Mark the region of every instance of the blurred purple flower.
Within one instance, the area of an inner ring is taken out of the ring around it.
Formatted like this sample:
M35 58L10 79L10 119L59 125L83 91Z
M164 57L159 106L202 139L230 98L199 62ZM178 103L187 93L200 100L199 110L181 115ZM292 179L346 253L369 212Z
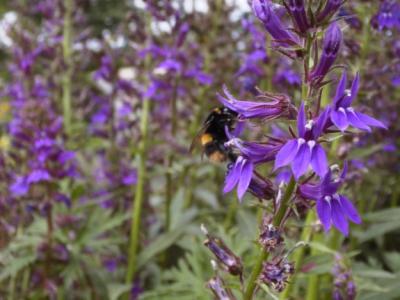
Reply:
M274 83L280 84L284 85L287 84L291 86L299 86L301 83L301 75L294 70L293 69L289 64L286 59L281 59L278 68L275 73L273 80Z
M379 30L389 29L396 28L400 31L400 4L398 1L394 0L385 0L380 3L380 7L378 12L373 18L376 23Z
M243 74L248 73L255 75L259 77L263 75L264 73L261 63L265 61L267 59L267 55L264 49L257 49L246 55L244 62L241 66L240 68L235 75L235 76L239 76Z
M28 193L29 189L29 185L25 176L17 176L15 179L14 183L9 188L11 193L15 196L22 196Z
M346 90L347 77L346 72L343 72L341 79L337 87L335 96L333 100L332 109L331 108L330 118L334 125L338 128L343 132L350 125L361 130L371 131L370 126L378 127L386 129L386 126L381 122L365 114L355 111L351 105L353 101L357 95L359 87L359 74L357 73L352 83L351 90Z
M348 219L354 223L359 224L361 223L361 219L356 209L348 198L337 193L338 190L343 183L346 175L347 167L347 163L345 163L341 175L338 179L333 178L331 169L325 175L321 180L320 183L315 185L311 184L304 184L300 185L299 189L302 196L316 201L316 208L318 216L326 232L330 229L332 224L341 232L346 236L349 234Z
M306 124L306 117L304 107L304 103L302 103L298 115L297 123L298 131L298 138L288 140L279 151L276 156L275 165L275 170L281 167L291 164L292 171L296 178L297 179L307 171L309 165L311 165L313 169L319 176L323 176L326 172L328 168L327 158L324 150L317 140L321 135L327 121L329 114L329 108L325 109L320 115L314 125L314 120L309 120Z
M112 74L113 62L112 57L109 55L104 55L101 59L101 65L99 69L94 73L94 79L97 80L102 79L106 80L110 80L111 72Z

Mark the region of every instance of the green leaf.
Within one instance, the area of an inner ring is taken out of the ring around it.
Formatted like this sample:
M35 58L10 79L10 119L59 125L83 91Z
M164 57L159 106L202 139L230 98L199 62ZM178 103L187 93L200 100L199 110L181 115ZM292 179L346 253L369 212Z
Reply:
M153 242L140 252L138 259L138 268L142 267L151 259L155 256L163 251L175 243L182 235L186 229L186 226L181 226L171 231L161 235L154 240Z
M358 238L359 242L363 242L382 236L387 233L400 229L400 218L397 218L399 219L383 223L374 224L369 227L368 230L362 232L358 231L359 232L354 232L354 235Z
M7 265L3 267L0 273L0 281L2 281L10 277L15 277L18 273L31 264L36 260L36 255L32 254L28 255L13 258L12 259Z
M129 284L120 284L115 283L107 285L108 296L110 300L116 300L124 294L128 292L131 288L131 285Z

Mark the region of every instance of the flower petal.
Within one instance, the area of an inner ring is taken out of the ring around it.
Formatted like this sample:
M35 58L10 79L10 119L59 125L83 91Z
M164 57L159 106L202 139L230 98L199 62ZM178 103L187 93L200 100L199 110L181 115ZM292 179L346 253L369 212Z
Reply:
M329 118L330 113L331 109L329 105L319 116L316 122L315 126L313 126L312 131L313 138L315 139L315 140L319 138L325 128L325 126Z
M223 188L223 193L227 193L231 191L236 185L238 182L239 181L242 168L242 162L243 158L241 156L239 157L238 157L234 165L231 169L226 176L225 181L224 190Z
M352 83L351 92L352 93L348 96L345 96L342 101L341 104L343 107L349 107L357 95L359 87L359 73L357 73Z
M380 121L376 119L365 114L359 112L355 112L359 120L366 124L370 126L379 127L385 129L387 129L387 127Z
M306 172L311 158L311 152L309 147L306 143L301 145L295 158L292 163L292 170L295 177L297 179Z
M315 172L321 177L325 175L328 170L328 164L326 155L324 149L318 144L316 144L313 149L312 151L311 160L312 167Z
M304 102L302 102L300 108L298 112L297 123L298 133L299 137L300 137L304 138L306 121L305 111L304 106Z
M353 223L359 224L362 222L361 218L356 209L349 199L346 197L342 195L340 195L340 202L342 209L342 210Z
M341 100L344 94L346 86L347 80L347 76L346 71L343 71L340 81L336 89L336 93L333 101L334 109L335 109L340 105L339 100Z
M330 113L331 120L336 127L343 132L348 126L349 125L346 114L343 110L336 110L338 111L332 110L331 115Z
M238 197L240 201L247 190L249 186L250 182L252 178L253 172L254 167L252 162L248 160L245 160L243 164L243 165L238 185L237 192Z
M292 162L298 151L298 143L297 139L294 139L287 141L279 151L276 156L274 170L275 170Z
M353 127L370 132L371 130L368 125L361 121L355 113L356 112L352 111L347 110L346 113L348 121Z
M322 198L317 201L316 206L317 213L320 220L324 227L325 231L328 231L331 227L331 209L330 202L326 201L326 200Z
M345 217L345 213L342 210L339 200L335 199L332 199L331 201L332 219L334 226L347 237L349 230L348 223Z

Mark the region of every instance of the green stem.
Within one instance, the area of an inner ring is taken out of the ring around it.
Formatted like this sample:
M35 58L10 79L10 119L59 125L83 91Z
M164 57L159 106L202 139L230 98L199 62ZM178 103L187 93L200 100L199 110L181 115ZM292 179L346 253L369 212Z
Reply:
M257 280L261 272L263 263L265 261L268 259L269 253L263 248L262 248L258 258L250 276L250 277L244 296L244 300L251 300L255 289L257 284ZM282 199L281 204L272 222L273 226L280 226L289 206L289 200L291 199L292 195L295 190L296 182L292 176Z
M15 299L16 283L16 276L18 275L13 275L10 280L9 285L9 291L10 291L9 293L8 300L13 300Z
M167 162L166 184L166 188L165 195L166 199L165 204L165 229L167 232L170 228L171 220L171 215L170 210L173 194L173 182L171 169L173 164L173 160L174 158L172 153L168 155Z
M138 168L138 180L136 186L131 220L130 243L128 257L128 265L126 277L126 283L130 284L132 282L137 266L137 262L139 243L140 225L142 206L144 195L144 189L147 170L146 171L147 148L148 131L150 110L150 100L146 98L143 101L143 107L141 115L141 120L140 127L142 138L139 145L137 154Z
M303 230L301 235L300 240L305 242L309 242L312 235L312 224L315 220L315 214L314 210L309 210L306 218ZM297 273L301 266L304 255L305 249L305 247L301 247L294 252L294 260L295 270ZM285 300L285 299L289 299L290 293L291 295L292 287L294 286L296 274L294 274L291 278L290 282L280 296L280 299Z
M71 84L72 70L73 66L72 65L72 22L73 0L64 0L65 12L64 16L63 35L63 58L65 66L64 74L62 80L62 91L63 113L64 129L66 134L69 135L71 131L71 120L72 112L71 108L72 90Z
M173 183L172 170L171 170L174 163L174 152L170 152L167 158L167 162L166 185L166 200L165 215L166 213L165 228L167 232L170 228L171 218L171 211L170 207L172 202L174 187ZM171 136L175 138L178 125L177 123L178 119L177 103L179 80L177 77L174 84L174 90L173 95L170 100L170 107L171 117L170 121L171 125Z
M319 285L320 279L320 275L310 275L309 278L306 293L306 300L317 300L318 298ZM317 233L319 234L315 234L312 238L313 241L319 243L323 243L324 237L325 236L321 233ZM317 255L321 252L315 248L312 248L311 251L310 256L315 256Z

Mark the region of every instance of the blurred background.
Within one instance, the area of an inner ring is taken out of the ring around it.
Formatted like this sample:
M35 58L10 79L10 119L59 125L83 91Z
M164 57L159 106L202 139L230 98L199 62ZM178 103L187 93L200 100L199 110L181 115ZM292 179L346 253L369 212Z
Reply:
M212 299L213 295L205 284L215 274L209 262L213 255L202 245L205 238L199 229L202 223L225 242L243 261L246 272L250 272L256 255L254 243L258 236L261 216L256 207L262 205L248 194L240 205L235 193L222 194L227 164L212 163L202 156L200 147L190 154L189 147L211 109L219 104L216 95L225 83L238 99L251 98L256 87L272 92L285 93L300 102L302 69L300 64L270 49L270 40L261 24L253 17L248 1L222 0L209 1L181 0L116 1L110 0L4 0L0 5L0 299ZM357 288L357 299L400 299L400 243L399 124L398 120L400 88L400 5L398 1L357 1L346 1L338 13L344 38L338 61L347 61L349 75L360 71L361 85L357 101L362 110L383 121L389 129L357 134L331 143L330 156L349 161L350 171L345 193L356 203L364 222L352 228L350 237L346 238L334 231L324 234L319 223L312 225L313 234L310 246L301 251L301 269L292 288L291 299L331 299L340 274L353 277ZM304 216L300 210L285 234L288 248L304 238ZM247 134L252 137L281 132L282 124L277 122L249 130ZM231 275L225 273L224 280L234 290L238 288ZM258 293L259 299L279 299L272 292ZM325 88L323 98L327 105L335 92ZM261 172L275 181L271 168ZM340 73L332 73L332 80L338 81Z

